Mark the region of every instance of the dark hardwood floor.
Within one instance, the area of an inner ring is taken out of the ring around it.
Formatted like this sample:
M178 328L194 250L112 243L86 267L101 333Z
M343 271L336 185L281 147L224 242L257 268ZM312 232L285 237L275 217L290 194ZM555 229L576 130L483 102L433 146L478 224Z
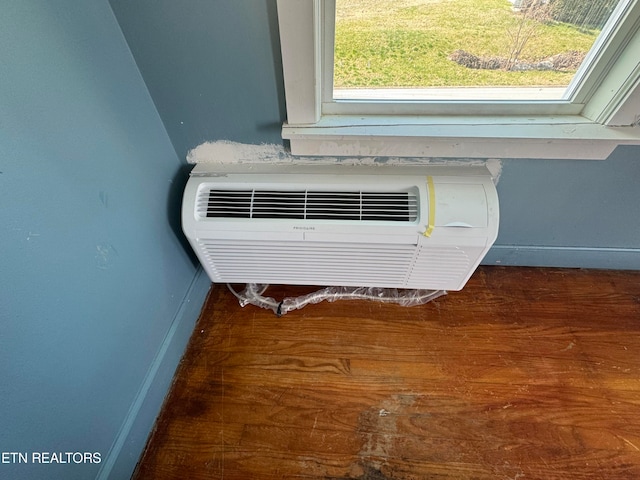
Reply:
M417 308L362 301L322 302L277 318L272 312L252 306L242 308L224 285L213 286L171 390L134 479L358 479L362 480L463 479L545 480L556 479L640 479L640 272L492 267L479 268L465 288ZM266 293L277 298L308 293L311 288L273 286Z

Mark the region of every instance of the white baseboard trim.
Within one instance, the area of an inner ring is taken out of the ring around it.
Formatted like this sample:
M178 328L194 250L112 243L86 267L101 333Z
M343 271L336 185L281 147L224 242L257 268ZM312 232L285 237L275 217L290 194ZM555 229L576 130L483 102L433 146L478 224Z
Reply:
M203 305L211 283L205 272L199 267L163 341L152 363L121 427L97 475L96 480L118 480L130 478L143 451L148 437L168 391L177 367L181 359Z
M634 248L569 247L494 245L490 250L481 264L486 265L531 266L608 269L631 270L640 270L640 249Z

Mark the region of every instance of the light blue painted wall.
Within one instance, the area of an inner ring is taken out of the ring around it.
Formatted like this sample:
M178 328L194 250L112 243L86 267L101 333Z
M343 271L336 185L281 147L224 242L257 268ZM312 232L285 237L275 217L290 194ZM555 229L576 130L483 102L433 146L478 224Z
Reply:
M220 139L252 144L269 143L281 143L280 131L285 112L282 72L275 0L190 0L181 2L165 0L109 0L180 159L185 158L188 150L206 141Z
M640 206L640 146L619 146L605 161L531 160L508 160L504 162L502 175L498 187L501 214L500 231L496 244L485 260L489 264L582 267L628 269L640 269L640 221L637 213Z
M0 452L99 452L103 464L32 465L0 463L0 479L85 479L95 477L108 458L114 461L118 478L128 478L150 428L203 299L208 283L202 280L190 255L185 252L179 232L179 198L184 184L185 164L177 157L107 0L10 0L1 3L0 30L0 274ZM108 453L119 440L121 448Z
M110 0L148 87L179 155L205 141L230 140L248 143L281 143L279 127L284 118L284 96L278 40L275 0L193 0L186 2L139 0ZM607 161L505 160L498 189L501 205L501 222L498 240L484 263L640 269L640 226L635 213L640 203L640 146L618 147Z

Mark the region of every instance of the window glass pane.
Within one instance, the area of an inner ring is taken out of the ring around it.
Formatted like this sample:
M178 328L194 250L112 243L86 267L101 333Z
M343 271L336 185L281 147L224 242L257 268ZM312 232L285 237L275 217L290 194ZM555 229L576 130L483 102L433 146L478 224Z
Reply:
M620 0L336 0L336 26L334 57L334 99L368 98L377 99L560 99L576 72Z

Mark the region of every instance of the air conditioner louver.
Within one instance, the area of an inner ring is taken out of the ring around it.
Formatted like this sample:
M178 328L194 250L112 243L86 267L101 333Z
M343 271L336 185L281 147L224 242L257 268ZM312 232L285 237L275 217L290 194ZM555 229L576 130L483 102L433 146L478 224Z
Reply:
M197 165L191 174L183 200L183 230L213 282L296 284L458 290L462 288L495 240L498 227L498 207L496 191L488 171L483 167L352 167L330 166L217 165L213 173L207 165Z
M300 190L296 191L206 189L200 192L198 203L198 209L200 216L208 218L241 218L331 220L386 221L413 222L417 217L417 200L415 192L398 192L322 191Z

